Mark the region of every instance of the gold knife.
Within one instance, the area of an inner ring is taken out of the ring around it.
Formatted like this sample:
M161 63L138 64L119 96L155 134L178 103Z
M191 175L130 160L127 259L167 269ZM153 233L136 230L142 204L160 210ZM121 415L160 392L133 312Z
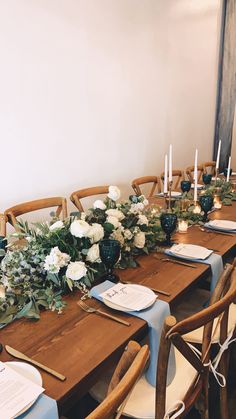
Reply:
M59 379L59 380L63 381L67 378L66 377L50 368L42 364L37 361L30 358L17 350L14 349L7 345L5 345L5 348L8 353L14 357L25 361L30 363L38 367L52 375Z
M181 265L193 268L196 268L196 266L191 264L180 261L178 261L174 259L166 258L164 258L159 260L164 261L165 261Z

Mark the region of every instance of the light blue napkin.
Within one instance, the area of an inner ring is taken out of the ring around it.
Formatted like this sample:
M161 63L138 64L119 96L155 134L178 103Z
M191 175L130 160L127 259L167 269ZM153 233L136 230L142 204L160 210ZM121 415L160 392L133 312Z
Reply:
M149 383L150 384L155 387L156 385L156 377L157 361L160 338L163 324L166 317L170 315L170 311L169 304L161 300L157 300L152 306L146 309L141 311L137 311L127 312L129 314L140 318L144 320L148 323L149 329L150 362L149 367L146 373L146 378ZM102 298L98 295L104 292L110 288L115 285L110 281L106 281L94 287L90 291L90 295L99 300L102 301ZM170 359L168 368L168 372L167 385L169 385L173 379L175 375L175 361L174 352L175 351L171 350Z
M220 227L216 227L213 225L209 223L205 223L204 226L205 227L208 229L212 230L213 231L221 231L227 233L236 233L236 229L227 229Z
M31 407L31 408L24 413L17 418L19 419L59 419L57 405L56 401L44 394L41 394L37 400Z
M210 290L212 294L219 278L223 271L223 263L222 258L220 255L213 253L207 258L205 259L186 258L183 256L172 253L170 249L166 249L164 254L178 258L190 261L202 263L210 265L212 274Z

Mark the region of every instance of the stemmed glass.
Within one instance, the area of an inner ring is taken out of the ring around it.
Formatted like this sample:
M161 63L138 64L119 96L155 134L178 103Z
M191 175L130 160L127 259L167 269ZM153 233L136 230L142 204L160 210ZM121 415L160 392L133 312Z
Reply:
M190 191L191 187L191 182L187 180L183 180L182 182L181 180L181 189L183 193L188 192Z
M103 277L103 280L108 280L112 282L117 283L119 280L119 276L113 273L113 269L118 260L119 260L121 248L119 241L118 241L114 239L105 239L101 241L100 241L99 245L100 257L106 268L107 272Z
M161 226L163 230L166 234L166 241L161 244L165 245L170 246L172 245L171 239L171 235L174 231L176 229L177 223L177 218L176 214L169 212L165 212L167 213L162 213L160 217Z
M202 195L199 197L199 201L201 208L204 212L203 220L204 222L208 221L208 219L207 215L208 211L210 211L213 205L213 197L210 195Z
M209 185L210 184L212 179L212 175L210 174L204 173L202 176L203 181L205 185Z
M223 171L225 178L227 178L228 170L228 168L225 168ZM232 168L230 168L229 176L233 175L232 174Z

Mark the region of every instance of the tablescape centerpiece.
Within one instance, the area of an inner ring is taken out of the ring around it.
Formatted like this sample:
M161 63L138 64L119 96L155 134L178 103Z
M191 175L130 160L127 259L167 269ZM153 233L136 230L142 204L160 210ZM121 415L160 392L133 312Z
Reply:
M117 265L120 268L134 267L138 265L136 257L141 254L146 254L155 249L156 243L165 237L160 224L160 209L148 207L148 202L144 196L130 196L129 200L119 203L120 193L119 188L110 185L108 195L104 201L99 200L95 201L92 208L82 213L78 212L63 221L53 218L51 222L36 223L30 227L27 222L19 221L20 230L12 235L18 240L23 239L24 245L9 245L0 267L0 328L16 319L23 317L40 319L40 308L55 310L61 313L65 303L62 298L63 294L79 289L85 294L95 279L99 278L106 272L100 256L99 243L106 239L118 241L120 246L120 258Z

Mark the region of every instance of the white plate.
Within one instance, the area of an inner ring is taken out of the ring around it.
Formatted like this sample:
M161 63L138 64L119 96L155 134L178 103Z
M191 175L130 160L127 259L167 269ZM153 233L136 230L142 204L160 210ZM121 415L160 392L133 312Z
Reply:
M197 184L197 189L201 189L205 186L203 184ZM194 189L194 183L192 183L191 186L192 189Z
M189 244L184 244L181 247L180 243L179 245L173 245L166 254L183 259L190 260L197 260L199 259L204 260L208 258L213 252L213 251L201 246ZM183 246L182 250L181 248ZM179 251L177 250L180 249Z
M236 223L235 221L225 220L211 220L205 225L208 227L217 230L232 231L236 231Z
M9 362L5 362L5 364L11 368L16 372L40 386L42 386L42 379L41 375L37 369L29 364L24 362L10 361ZM38 398L36 398L17 414L18 415L13 417L16 418L25 412L34 404L37 399Z
M171 197L179 197L183 194L181 192L175 191L171 191ZM157 195L159 196L164 196L164 193L162 192ZM169 193L168 191L167 198L169 194Z
M135 284L126 284L126 286L130 288L139 289L153 297L149 304L142 308L142 310L143 310L153 305L156 300L157 296L156 295L152 290L147 287L141 285ZM109 307L116 310L125 312L132 311L138 311L136 310L127 310L127 308L123 306L119 305L116 304L105 299L103 299L103 303Z

